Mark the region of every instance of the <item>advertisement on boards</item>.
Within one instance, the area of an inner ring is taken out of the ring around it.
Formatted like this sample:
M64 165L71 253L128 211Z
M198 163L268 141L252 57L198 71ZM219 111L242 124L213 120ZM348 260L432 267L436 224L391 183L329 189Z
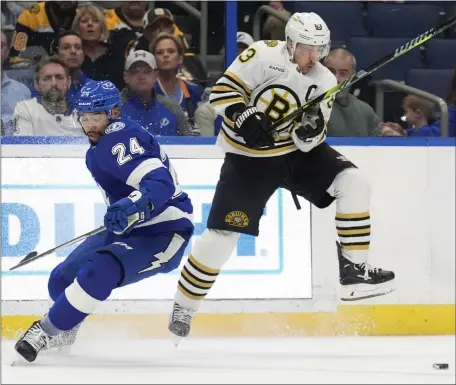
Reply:
M12 272L7 270L32 250L43 252L102 225L106 205L82 158L3 158L1 167L2 179L2 299L19 300L47 299L47 280L52 269L63 260L77 245L59 251ZM261 299L312 298L311 264L310 205L302 201L302 210L297 211L288 191L278 190L269 200L260 224L260 237L241 235L236 248L208 296L212 299ZM190 195L194 208L195 235L186 251L187 257L194 241L204 232L223 159L173 159L173 164L177 172L181 186ZM180 270L176 270L170 274L155 276L150 279L113 291L111 298L147 300L173 299Z

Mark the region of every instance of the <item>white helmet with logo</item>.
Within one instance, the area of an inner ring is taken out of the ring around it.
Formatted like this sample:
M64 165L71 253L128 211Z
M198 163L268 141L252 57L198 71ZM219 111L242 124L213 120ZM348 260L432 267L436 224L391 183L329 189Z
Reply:
M310 13L294 13L287 23L285 29L285 34L286 40L291 39L292 47L290 54L290 60L294 61L294 54L297 44L299 43L307 45L322 46L324 47L321 54L320 60L329 54L330 46L330 31L326 24L318 14L312 12Z

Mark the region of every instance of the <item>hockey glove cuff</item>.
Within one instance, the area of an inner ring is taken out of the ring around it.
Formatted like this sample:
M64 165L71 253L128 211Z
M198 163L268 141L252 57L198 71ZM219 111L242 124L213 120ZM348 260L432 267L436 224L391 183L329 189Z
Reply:
M153 209L153 205L150 201L145 191L137 191L132 192L128 197L121 199L110 206L108 208L104 218L104 224L108 230L118 235L123 234L128 234L137 224L142 223L150 219Z

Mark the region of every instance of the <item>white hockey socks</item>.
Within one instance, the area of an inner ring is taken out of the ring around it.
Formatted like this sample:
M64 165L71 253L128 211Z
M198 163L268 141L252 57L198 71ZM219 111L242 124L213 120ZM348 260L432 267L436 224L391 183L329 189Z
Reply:
M357 168L351 168L343 171L337 175L334 181L328 190L328 193L336 198L336 227L342 250L343 257L356 264L366 263L368 259L368 254L370 243L371 225L369 208L370 194L370 185Z
M178 285L178 289L175 296L175 301L181 306L186 308L197 309L213 285L222 267L228 260L236 246L239 235L239 233L207 229L196 242L190 255L182 270Z

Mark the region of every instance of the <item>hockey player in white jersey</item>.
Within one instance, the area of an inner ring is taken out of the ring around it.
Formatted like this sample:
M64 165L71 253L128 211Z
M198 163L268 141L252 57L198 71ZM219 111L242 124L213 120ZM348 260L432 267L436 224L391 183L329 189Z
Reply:
M306 110L298 121L288 121L271 133L268 128L271 123L285 117L305 103L336 85L337 81L333 74L319 62L328 54L330 46L330 32L324 21L315 13L295 13L286 25L286 41L258 41L248 47L230 66L212 89L209 102L224 119L218 141L226 153L207 224L207 229L196 242L182 270L169 323L169 330L178 337L185 337L189 334L191 319L214 283L223 265L234 251L240 233L257 236L264 207L277 188L282 187L306 199L319 208L324 208L336 201L336 227L339 238L338 249L340 279L343 300L355 300L386 294L393 290L394 273L373 267L367 264L371 232L369 208L369 186L355 165L325 143L327 126L334 99L324 100L317 107Z

